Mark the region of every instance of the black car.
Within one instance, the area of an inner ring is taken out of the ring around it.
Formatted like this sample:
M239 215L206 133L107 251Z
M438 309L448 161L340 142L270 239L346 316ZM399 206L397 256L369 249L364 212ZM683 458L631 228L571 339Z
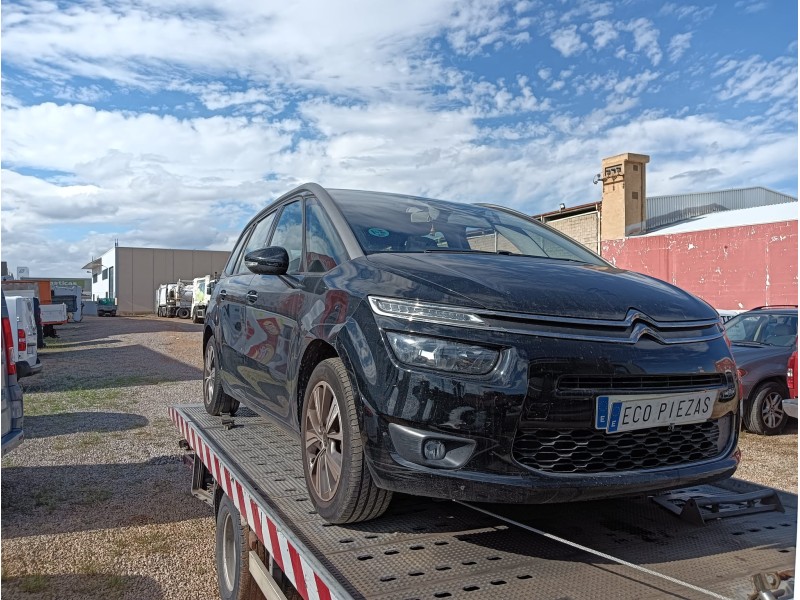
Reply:
M286 194L257 215L241 234L212 297L204 334L204 401L210 414L234 413L240 402L300 435L307 487L320 515L332 522L357 522L377 517L387 509L393 491L469 501L529 503L559 502L652 492L729 477L737 467L738 389L734 363L717 312L703 301L667 283L615 268L564 235L509 209L374 192L328 189L309 183Z
M797 350L798 310L796 306L763 306L741 313L725 323L727 335L731 342L734 357L742 384L742 415L744 425L750 432L767 435L779 434L787 424L789 418L783 407L783 400L790 397L786 379L787 364L793 352Z

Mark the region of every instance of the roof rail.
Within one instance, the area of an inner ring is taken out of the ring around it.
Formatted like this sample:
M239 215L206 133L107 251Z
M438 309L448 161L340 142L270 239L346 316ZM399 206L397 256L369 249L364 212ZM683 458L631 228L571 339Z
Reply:
M761 306L755 307L748 310L755 310L771 308L798 308L798 305L786 304L774 304L776 305L771 305Z

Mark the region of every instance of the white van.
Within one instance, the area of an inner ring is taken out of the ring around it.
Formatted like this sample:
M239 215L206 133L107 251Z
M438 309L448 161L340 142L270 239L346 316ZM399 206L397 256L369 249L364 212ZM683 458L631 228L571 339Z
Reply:
M33 298L25 296L6 296L6 300L14 343L12 357L16 364L18 377L23 377L40 373L42 365L38 357L37 343L38 339L34 311Z

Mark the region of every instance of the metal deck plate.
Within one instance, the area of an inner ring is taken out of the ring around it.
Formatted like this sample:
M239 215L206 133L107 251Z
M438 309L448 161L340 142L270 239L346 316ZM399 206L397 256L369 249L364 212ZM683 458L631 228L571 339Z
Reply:
M708 598L700 593L532 533L455 503L397 495L386 515L374 521L350 526L332 526L317 516L307 495L300 457L300 444L292 434L244 409L236 416L234 429L224 430L219 419L208 415L200 404L176 406L238 474L263 495L263 504L283 522L354 598L438 599L443 598L565 599L628 598ZM796 495L780 494L787 513L765 513L714 521L700 528L686 523L646 499L629 499L535 506L481 505L486 509L593 549L648 568L730 598L744 598L753 591L750 575L794 568L797 503ZM698 486L697 493L722 493L716 486ZM732 482L746 490L750 484Z

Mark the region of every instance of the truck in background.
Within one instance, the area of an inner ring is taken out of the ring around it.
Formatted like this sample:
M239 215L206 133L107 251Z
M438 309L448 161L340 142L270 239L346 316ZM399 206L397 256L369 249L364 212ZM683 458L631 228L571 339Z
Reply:
M175 283L169 283L160 285L155 292L155 312L158 317L177 317L187 319L190 317L193 300L193 285L183 281L179 280Z
M116 298L101 298L97 300L97 309L96 307L97 316L101 317L104 316L108 316L115 317L117 313L117 309Z
M195 323L199 323L204 322L207 305L212 292L218 280L210 275L207 275L203 277L195 278L192 285L193 291L192 302L190 312L191 319Z
M176 309L175 304L175 284L162 284L156 289L155 298L155 311L157 316L162 317L174 317Z
M67 323L68 319L66 306L63 302L53 303L53 294L49 280L26 279L24 280L2 280L2 288L4 293L13 293L14 295L31 297L39 300L43 328L45 337L56 337L54 326Z
M53 286L51 292L51 303L56 304L61 303L65 304L67 313L67 319L79 323L82 319L82 310L83 306L82 299L82 288L76 284L70 286Z
M187 319L190 317L193 298L193 285L179 280L176 284L176 316L183 319Z

